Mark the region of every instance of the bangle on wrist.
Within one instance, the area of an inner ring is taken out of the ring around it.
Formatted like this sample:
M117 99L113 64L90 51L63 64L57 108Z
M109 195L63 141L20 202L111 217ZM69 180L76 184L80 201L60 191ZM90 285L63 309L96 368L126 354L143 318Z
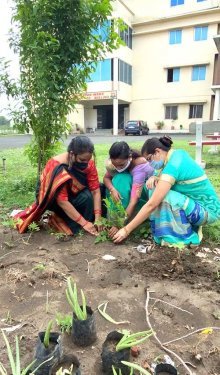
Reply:
M84 221L86 222L82 225L80 226L85 227L88 222L89 221Z
M124 228L127 238L129 236L129 232L126 226Z
M77 223L81 220L82 216L81 213L74 221Z
M94 214L101 214L101 209L95 209L94 212Z

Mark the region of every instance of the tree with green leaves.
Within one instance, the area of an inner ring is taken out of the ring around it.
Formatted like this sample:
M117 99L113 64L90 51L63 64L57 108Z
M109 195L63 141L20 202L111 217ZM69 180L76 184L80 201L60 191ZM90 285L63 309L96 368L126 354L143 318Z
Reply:
M75 103L79 101L81 95L86 89L86 79L94 68L94 62L104 58L105 54L120 46L120 38L116 29L111 22L105 27L106 33L105 37L97 31L111 18L112 8L110 0L14 0L14 12L13 21L16 27L16 32L11 33L11 45L20 55L20 76L19 95L21 99L21 105L18 111L13 113L15 123L19 130L25 132L33 131L33 139L28 150L29 157L33 164L38 164L38 172L39 174L46 161L55 151L58 142L62 135L68 132L70 126L67 121L67 115L74 107Z

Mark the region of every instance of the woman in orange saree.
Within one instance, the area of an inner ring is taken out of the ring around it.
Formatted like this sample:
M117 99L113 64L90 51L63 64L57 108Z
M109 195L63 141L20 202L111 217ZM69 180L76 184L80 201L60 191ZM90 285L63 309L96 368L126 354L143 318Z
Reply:
M90 139L86 136L76 136L71 142L68 147L67 152L53 157L47 163L40 177L36 193L36 201L29 207L15 216L17 229L20 233L24 233L32 222L38 222L46 210L52 211L49 217L49 226L57 231L70 235L76 234L81 228L93 235L97 235L97 231L101 228L99 226L95 226L93 222L101 218L101 198L100 185L97 171L94 160L92 158L94 154L94 146Z

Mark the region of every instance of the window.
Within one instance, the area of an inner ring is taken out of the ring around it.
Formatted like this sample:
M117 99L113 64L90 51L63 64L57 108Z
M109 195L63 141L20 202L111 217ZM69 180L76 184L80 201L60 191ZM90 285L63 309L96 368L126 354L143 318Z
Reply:
M99 25L97 29L92 31L93 36L98 35L101 40L101 41L105 42L107 39L109 32L109 30L111 26L111 21L109 20L105 20L107 21L104 21L102 25Z
M194 29L194 40L196 41L207 40L208 32L208 26L196 26Z
M182 30L172 30L171 32L170 30L169 37L169 44L180 44L182 41Z
M206 74L206 66L202 66L203 65L199 66L194 66L192 69L192 81L205 80Z
M189 118L202 118L203 112L203 105L201 104L194 104L189 106Z
M171 6L175 6L184 4L184 0L171 0Z
M119 76L118 80L122 82L126 83L130 85L132 84L132 69L131 65L130 65L125 62L121 60L119 60Z
M112 79L112 64L111 59L107 59L105 60L97 62L96 69L94 64L95 71L89 75L91 76L87 79L87 82L107 81L113 80Z
M169 68L171 69L167 69L167 82L178 82L179 80L180 72L180 68Z
M197 2L200 2L205 1L207 0L197 0Z
M120 30L120 35L121 39L125 42L126 46L128 46L131 50L132 48L132 30L128 25L124 23L123 29L124 28L121 32Z
M174 120L178 118L178 106L170 105L172 106L166 106L165 109L165 119L172 119Z

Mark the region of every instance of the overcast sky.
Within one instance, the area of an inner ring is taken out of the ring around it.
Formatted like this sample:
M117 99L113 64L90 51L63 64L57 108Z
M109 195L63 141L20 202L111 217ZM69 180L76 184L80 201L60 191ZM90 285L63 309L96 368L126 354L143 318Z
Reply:
M19 75L19 70L18 57L10 50L8 40L8 32L11 26L11 22L12 12L11 8L12 6L12 0L0 0L0 57L5 57L6 59L11 61L11 64L10 73L12 77L17 78ZM5 115L6 113L4 109L6 107L7 103L7 99L2 95L0 97L0 115Z

